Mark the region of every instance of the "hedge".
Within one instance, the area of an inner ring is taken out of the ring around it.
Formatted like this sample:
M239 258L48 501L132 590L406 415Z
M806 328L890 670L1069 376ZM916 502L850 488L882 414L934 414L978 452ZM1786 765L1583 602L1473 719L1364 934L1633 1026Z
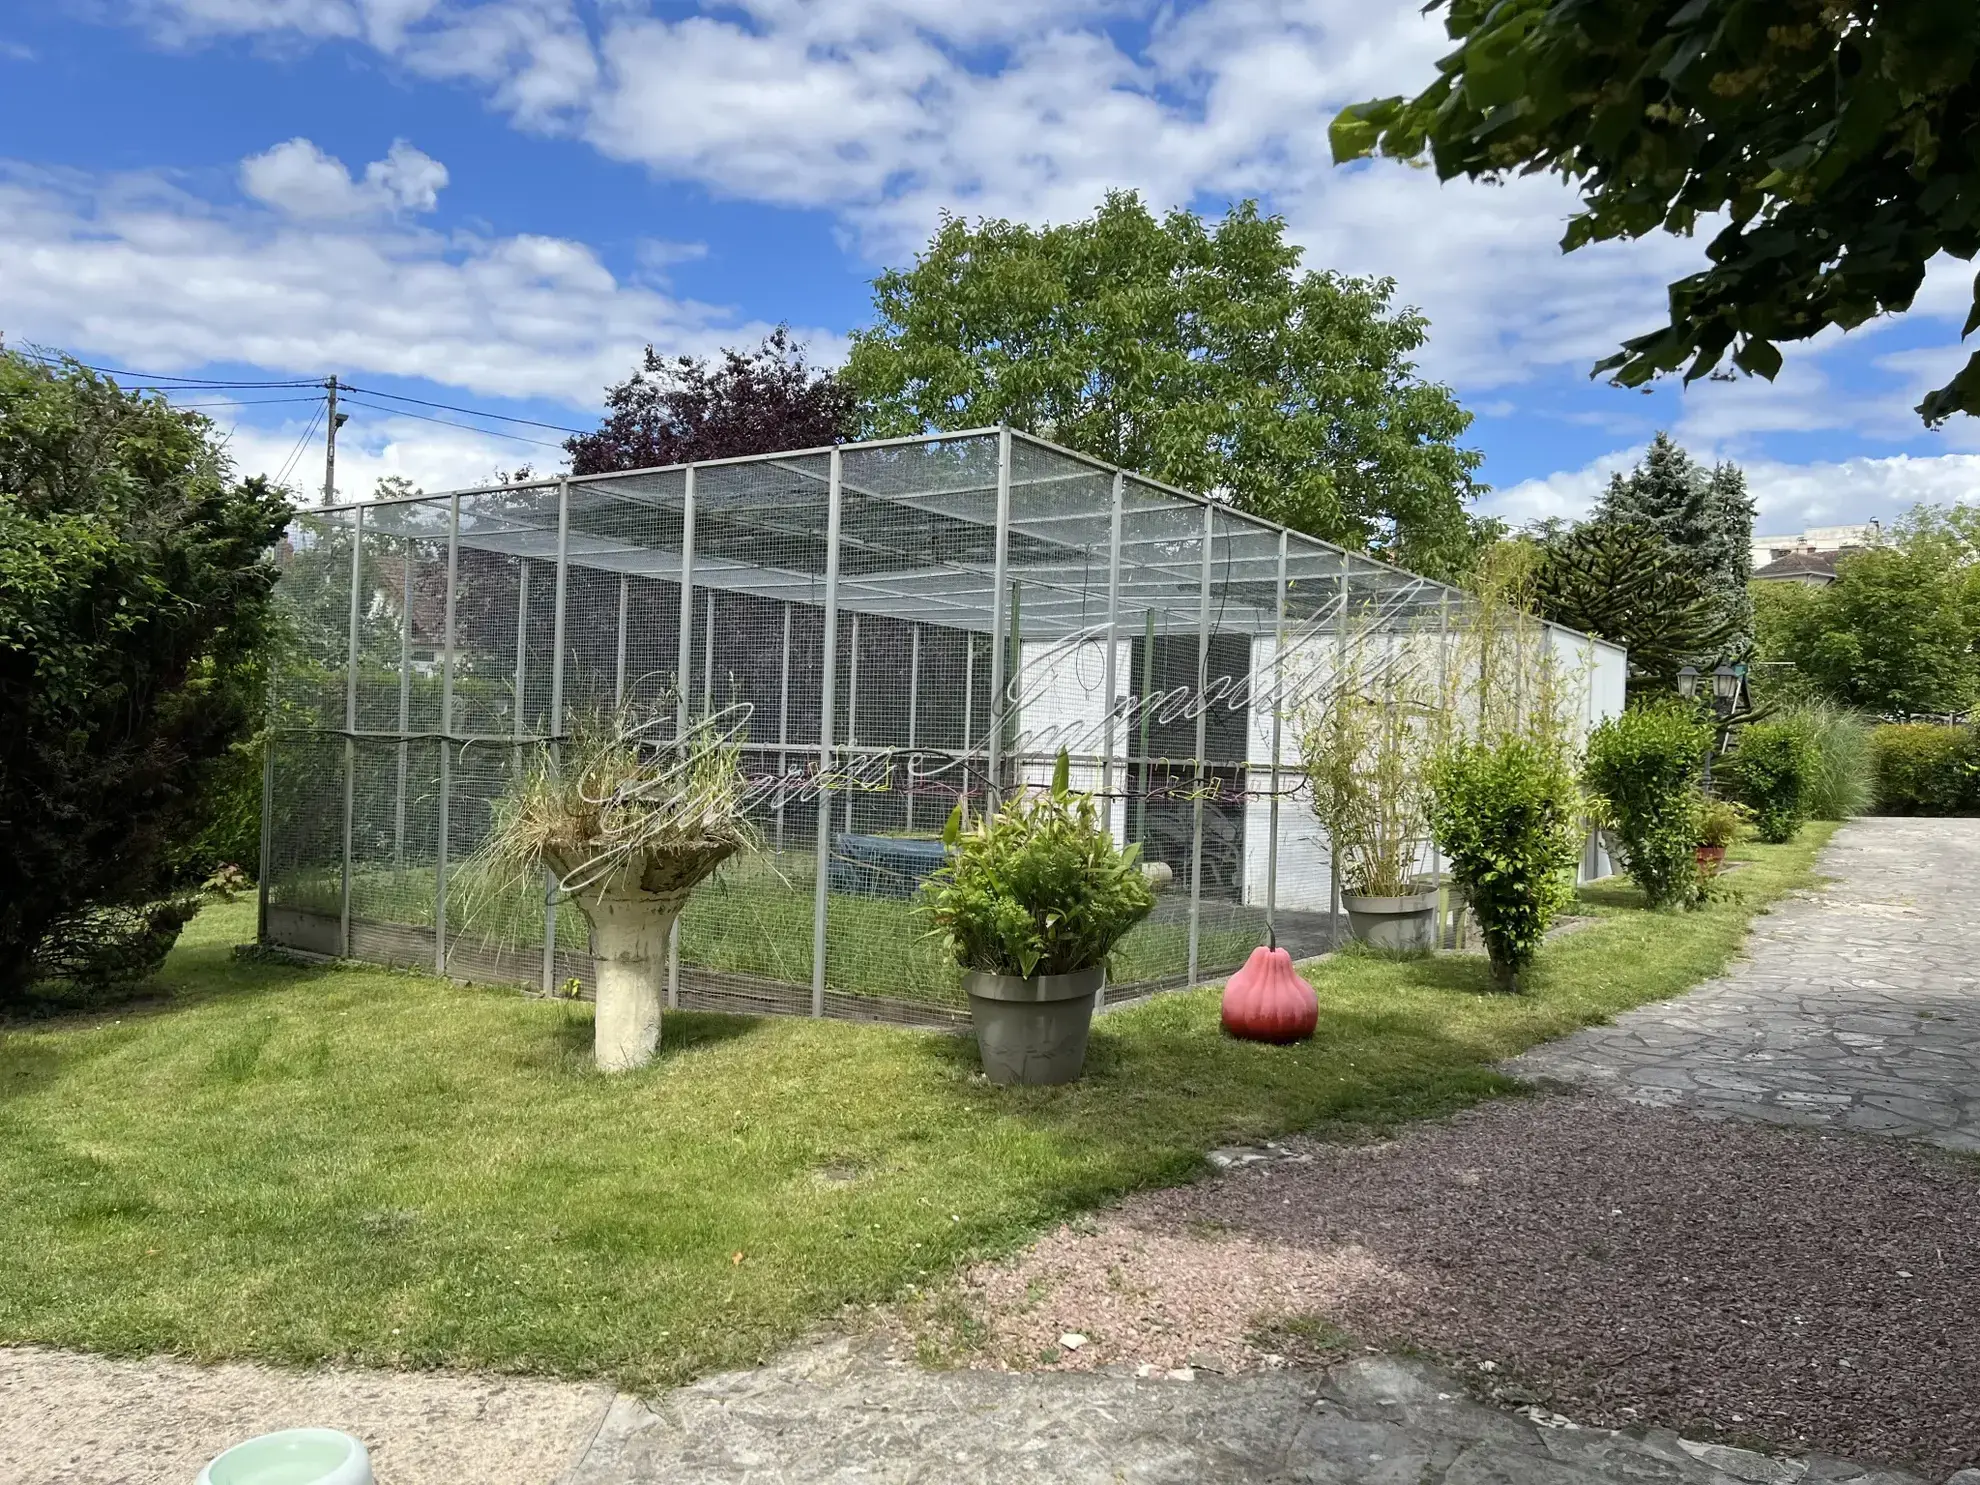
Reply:
M1872 735L1872 760L1878 811L1885 814L1939 816L1980 814L1980 736L1973 727L1930 723L1906 723L1877 726Z

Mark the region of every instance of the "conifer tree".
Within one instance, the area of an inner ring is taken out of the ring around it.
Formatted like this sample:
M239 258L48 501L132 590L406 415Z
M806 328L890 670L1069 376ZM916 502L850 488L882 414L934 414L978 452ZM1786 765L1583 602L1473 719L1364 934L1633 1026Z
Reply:
M1613 476L1595 511L1598 519L1649 526L1690 562L1702 590L1713 599L1725 639L1719 653L1698 657L1714 664L1747 657L1752 647L1752 603L1746 587L1751 574L1750 552L1754 511L1741 471L1732 463L1722 463L1709 474L1667 434L1659 431L1636 470Z

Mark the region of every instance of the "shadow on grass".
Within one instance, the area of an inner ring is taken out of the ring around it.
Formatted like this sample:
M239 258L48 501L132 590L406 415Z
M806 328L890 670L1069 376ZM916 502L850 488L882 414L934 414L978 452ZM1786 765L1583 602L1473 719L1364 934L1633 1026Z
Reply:
M61 1074L66 1058L55 1045L45 1042L24 1042L11 1045L0 1041L0 1106L13 1099L26 1097L50 1085Z
M1418 1119L1447 1115L1487 1098L1524 1092L1524 1085L1494 1069L1506 1050L1492 1030L1502 1016L1517 1015L1521 999L1496 990L1482 956L1401 957L1367 954L1351 969L1377 974L1386 984L1369 987L1351 983L1322 988L1319 1024L1311 1040L1283 1047L1239 1040L1221 1031L1217 989L1174 992L1095 1021L1082 1079L1055 1087L997 1087L981 1077L975 1041L967 1036L921 1038L916 1055L937 1067L959 1119L1013 1118L1093 1151L1092 1169L1112 1172L1089 1191L1069 1187L1061 1194L1069 1209L1121 1189L1120 1172L1134 1172L1128 1184L1160 1184L1200 1170L1202 1149L1302 1129L1332 1137L1363 1138Z
M1648 911L1642 891L1623 876L1613 876L1579 888L1577 894L1578 901L1585 905L1616 910L1626 909Z
M30 987L23 997L0 1014L0 1029L83 1029L107 1020L166 1014L224 1000L246 1001L316 982L337 971L337 966L302 964L270 956L235 959L231 951L203 945L174 951L164 967L148 980L100 986L50 980Z
M753 1034L762 1027L764 1018L704 1011L669 1010L662 1017L661 1043L655 1064L703 1048L712 1047ZM590 1066L594 1050L595 1019L587 1002L564 1002L567 1013L556 1021L551 1032L555 1060L579 1068Z

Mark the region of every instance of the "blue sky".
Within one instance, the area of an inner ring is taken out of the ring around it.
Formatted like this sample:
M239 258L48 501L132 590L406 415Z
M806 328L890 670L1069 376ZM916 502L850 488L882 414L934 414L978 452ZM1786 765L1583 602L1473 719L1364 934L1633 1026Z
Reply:
M994 7L935 0L749 0L717 6L650 0L74 0L0 18L0 332L146 372L280 379L335 373L362 386L581 427L642 346L706 353L788 320L829 359L868 312L867 282L879 267L908 260L943 210L1045 221L1085 214L1111 186L1210 211L1252 195L1284 215L1310 266L1389 274L1433 322L1424 371L1452 383L1474 413L1494 509L1518 519L1575 511L1662 426L1700 453L1746 464L1769 530L1895 515L1917 500L1967 498L1980 488L1980 430L1924 431L1908 409L1955 364L1971 268L1939 264L1914 314L1794 351L1779 382L1625 392L1588 380L1592 360L1659 318L1663 284L1699 260L1698 244L1662 239L1562 257L1554 245L1573 200L1555 181L1451 187L1392 163L1333 168L1324 127L1341 102L1417 85L1444 43L1415 5L1352 0L1006 0ZM346 495L397 472L433 489L525 462L554 467L557 451L355 406L338 461ZM244 468L281 468L312 409L274 388L216 409Z

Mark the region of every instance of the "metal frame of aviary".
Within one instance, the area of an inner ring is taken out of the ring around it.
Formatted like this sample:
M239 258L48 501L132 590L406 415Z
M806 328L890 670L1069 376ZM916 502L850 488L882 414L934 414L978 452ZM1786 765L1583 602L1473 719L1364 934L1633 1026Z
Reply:
M1048 775L1061 747L1071 754L1075 784L1102 797L1113 831L1170 870L1155 911L1120 947L1110 1001L1227 973L1270 931L1297 955L1330 947L1339 917L1339 880L1303 790L1294 727L1302 689L1355 635L1407 650L1470 603L1463 593L1007 429L988 429L331 507L299 517L283 547L280 593L297 641L276 682L266 763L260 932L263 943L565 993L588 989L584 920L555 888L493 890L475 860L495 803L518 770L555 751L581 714L627 708L674 723L721 712L740 730L760 844L698 890L676 931L667 985L670 1004L952 1025L964 1014L957 976L915 917L914 890L942 858L935 836L958 799L977 811ZM1621 707L1623 653L1560 629L1548 641L1572 659L1589 721Z

